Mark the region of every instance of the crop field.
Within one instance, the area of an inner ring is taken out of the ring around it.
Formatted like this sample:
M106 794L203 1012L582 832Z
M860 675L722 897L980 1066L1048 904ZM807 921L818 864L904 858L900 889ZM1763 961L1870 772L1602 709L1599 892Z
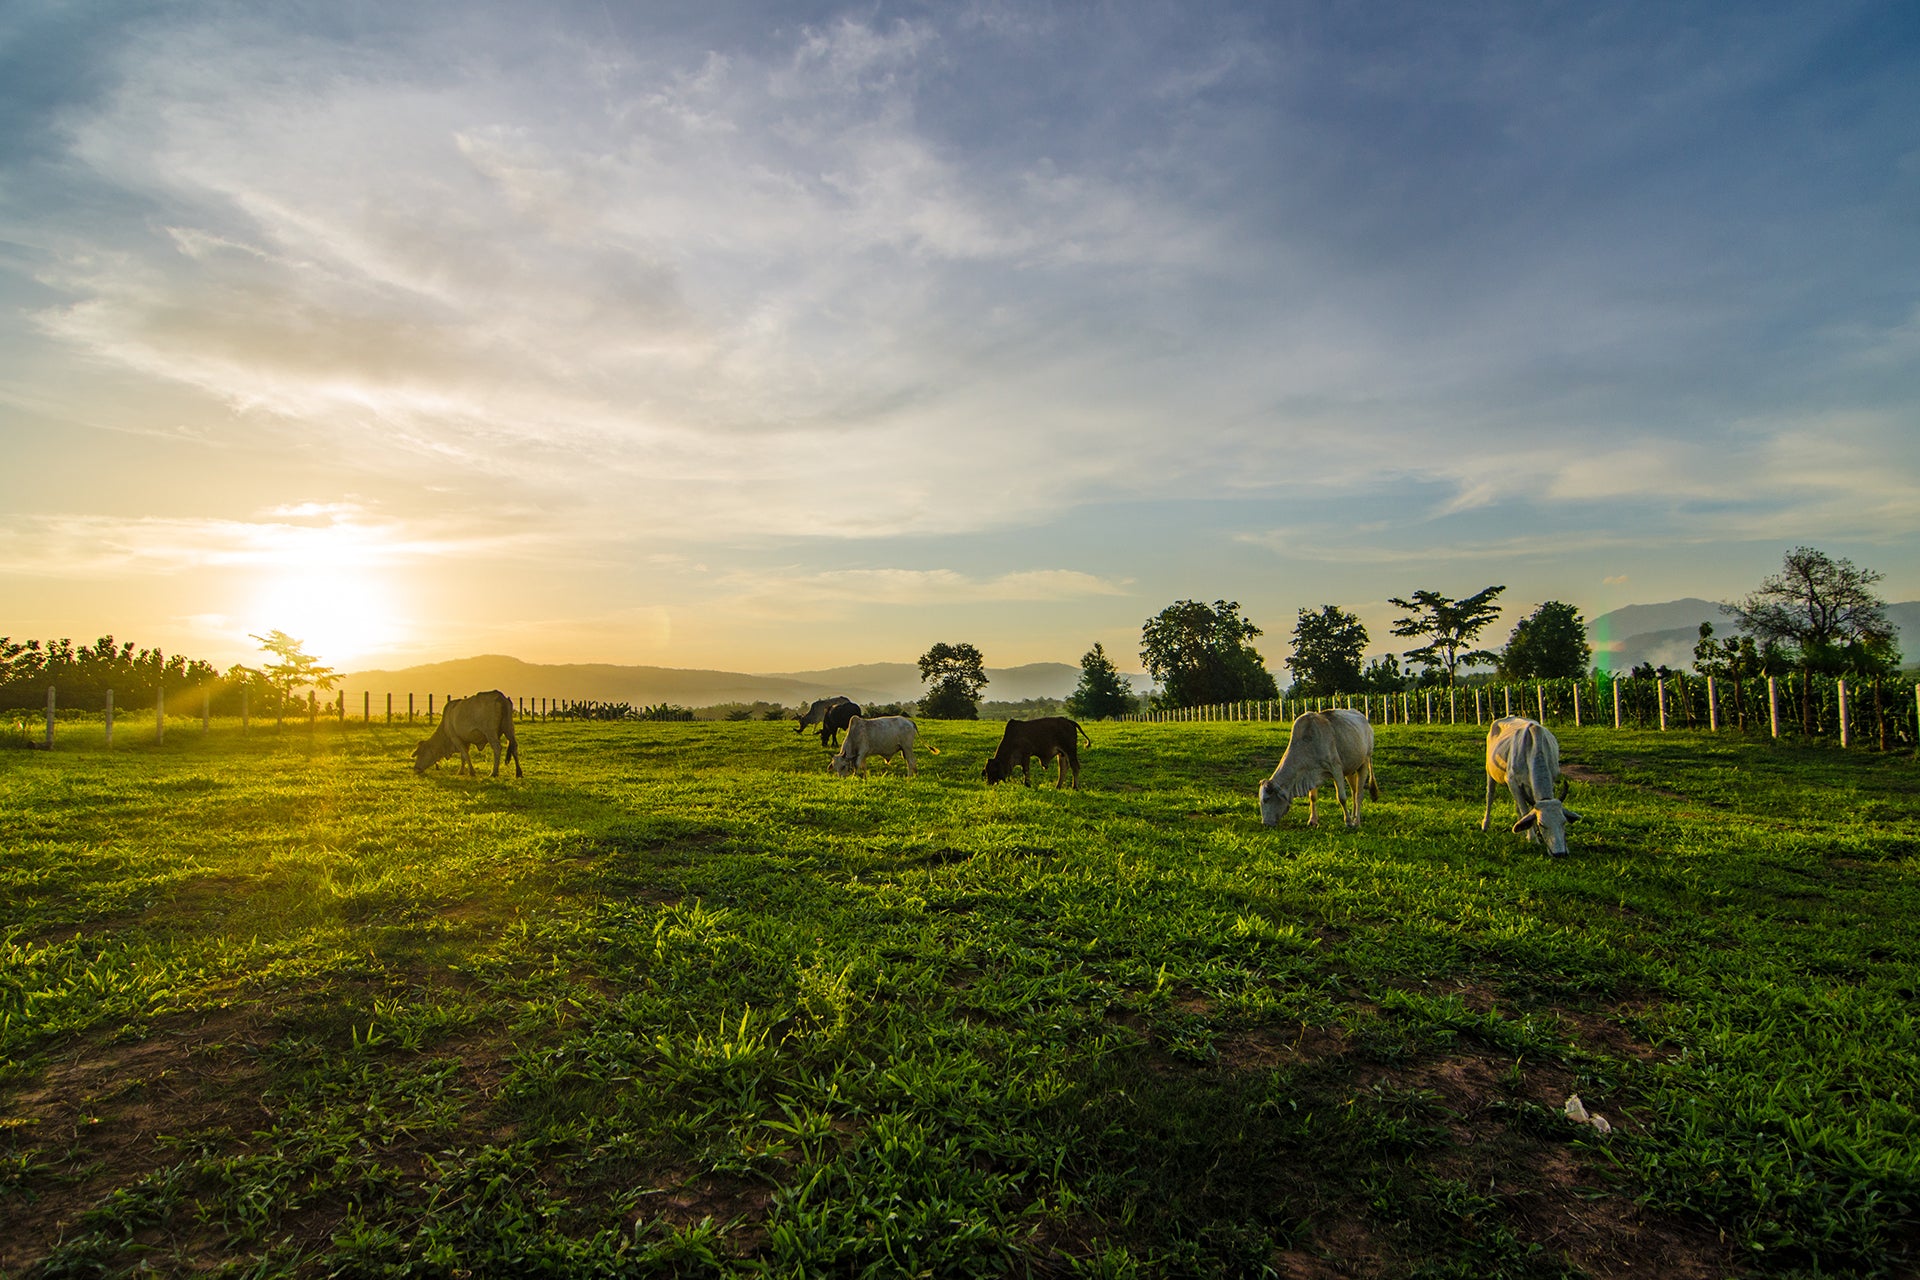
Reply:
M0 1275L467 1276L1900 1276L1920 1268L1920 764L1910 757L1687 733L1558 729L1581 815L1563 861L1514 835L1504 792L1482 834L1481 736L1472 726L1379 729L1378 800L1350 832L1324 792L1320 826L1260 827L1253 793L1285 745L1284 725L1090 724L1081 793L981 782L998 724L925 723L920 774L833 780L818 743L779 723L524 724L525 779L411 773L413 729L215 723L106 749L100 725L62 724L57 751L0 750ZM1575 1092L1611 1133L1563 1114Z

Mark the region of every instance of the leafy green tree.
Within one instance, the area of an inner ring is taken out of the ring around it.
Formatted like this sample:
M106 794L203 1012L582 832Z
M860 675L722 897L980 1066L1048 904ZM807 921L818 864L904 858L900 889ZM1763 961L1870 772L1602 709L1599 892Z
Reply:
M1160 708L1176 708L1247 699L1277 698L1278 686L1248 641L1264 632L1239 614L1238 602L1216 601L1213 606L1182 599L1143 624L1141 657L1149 674L1162 686L1154 701Z
M1310 697L1359 692L1365 687L1361 663L1369 638L1366 629L1355 615L1328 603L1317 614L1301 608L1293 635L1293 652L1285 661L1294 674L1290 695Z
M1401 692L1408 687L1408 677L1400 666L1396 655L1387 654L1368 663L1361 677L1361 692L1385 694Z
M261 673L277 695L282 706L291 701L294 690L309 687L318 691L330 691L339 680L339 672L304 652L303 642L275 628L265 636L249 634L279 661L263 665Z
M1765 578L1756 591L1739 600L1721 605L1723 611L1737 618L1742 629L1765 643L1794 647L1805 676L1820 670L1878 675L1896 668L1899 660L1893 628L1885 616L1885 602L1871 589L1885 575L1857 567L1847 558L1835 560L1815 548L1799 546L1784 554L1781 573ZM1810 735L1814 732L1810 679L1800 681L1803 730Z
M1402 654L1431 673L1443 670L1447 687L1452 688L1460 663L1497 662L1498 655L1489 650L1469 648L1479 633L1499 615L1499 607L1492 602L1506 587L1497 584L1458 601L1432 590L1417 590L1410 599L1390 598L1392 604L1409 611L1409 616L1395 620L1393 635L1409 638L1432 637L1427 644Z
M1592 650L1586 639L1586 623L1576 607L1559 601L1547 601L1515 626L1499 659L1501 674L1507 679L1540 679L1579 678L1585 675Z
M933 646L917 660L922 680L930 686L919 702L919 715L931 719L978 720L981 689L988 683L982 654L974 645L966 643L954 645L941 642Z
M1097 644L1081 658L1081 676L1078 684L1066 701L1066 712L1075 718L1096 719L1127 714L1136 709L1137 701L1129 683L1106 654L1102 644Z

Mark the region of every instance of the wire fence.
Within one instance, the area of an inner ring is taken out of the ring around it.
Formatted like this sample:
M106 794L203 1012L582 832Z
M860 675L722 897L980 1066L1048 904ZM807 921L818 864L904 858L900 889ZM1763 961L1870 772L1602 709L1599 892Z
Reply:
M1688 675L1661 678L1595 677L1417 689L1397 692L1245 701L1141 712L1120 718L1135 722L1289 721L1307 712L1341 708L1359 711L1371 724L1484 725L1504 716L1524 716L1549 725L1724 732L1772 737L1837 740L1840 745L1904 751L1920 747L1920 682L1910 675L1855 678L1795 674L1741 679Z

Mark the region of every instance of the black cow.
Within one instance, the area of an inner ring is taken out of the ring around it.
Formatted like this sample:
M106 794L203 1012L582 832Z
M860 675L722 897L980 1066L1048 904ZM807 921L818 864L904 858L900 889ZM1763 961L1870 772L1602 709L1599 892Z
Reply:
M821 724L828 709L837 705L848 703L852 701L841 694L834 697L816 700L802 713L796 717L797 723L796 733L803 733L807 727Z
M1071 766L1074 789L1078 789L1080 768L1077 755L1079 737L1091 739L1074 720L1063 717L1048 717L1030 721L1012 720L1007 722L1002 739L994 755L986 762L984 777L989 784L1010 778L1017 767L1024 775L1027 786L1032 787L1030 765L1032 757L1039 757L1043 767L1057 758L1059 762L1056 788L1064 787L1067 769Z

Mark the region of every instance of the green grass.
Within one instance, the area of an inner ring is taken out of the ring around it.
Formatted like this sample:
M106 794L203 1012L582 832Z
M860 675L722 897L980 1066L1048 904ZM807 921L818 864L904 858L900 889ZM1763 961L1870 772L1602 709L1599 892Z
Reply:
M998 726L927 723L921 775L832 780L818 745L778 723L522 725L525 780L412 775L407 729L216 725L141 734L63 723L55 753L0 750L0 1274L469 1275L1602 1276L1620 1274L1904 1275L1920 1263L1920 1025L1916 1021L1920 766L1910 759L1675 733L1562 730L1564 756L1604 778L1577 788L1569 859L1479 825L1481 741L1473 728L1384 728L1365 828L1260 825L1253 791L1285 743L1280 725L1093 725L1080 794L980 781ZM1616 1125L1605 1137L1559 1114L1572 1091Z

